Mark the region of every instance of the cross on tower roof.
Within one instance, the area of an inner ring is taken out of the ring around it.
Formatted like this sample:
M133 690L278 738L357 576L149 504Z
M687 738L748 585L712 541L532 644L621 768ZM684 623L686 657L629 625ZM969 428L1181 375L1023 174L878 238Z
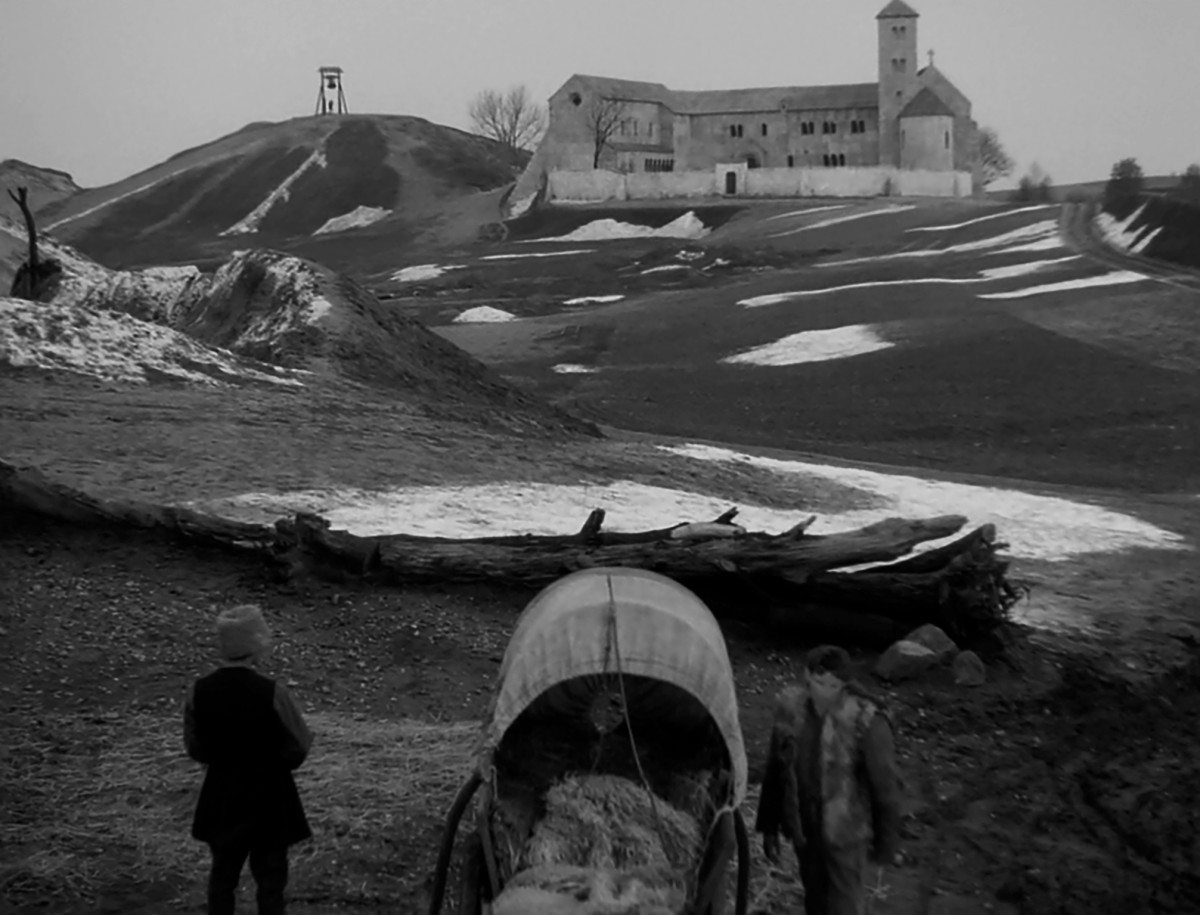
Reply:
M930 49L927 53L929 58L929 63L932 67L934 63L934 50Z

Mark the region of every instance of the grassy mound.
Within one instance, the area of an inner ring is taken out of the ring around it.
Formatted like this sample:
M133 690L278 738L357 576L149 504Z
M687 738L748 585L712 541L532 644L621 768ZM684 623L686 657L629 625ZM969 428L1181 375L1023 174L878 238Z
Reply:
M401 241L417 226L423 226L447 203L510 183L514 167L506 150L493 141L416 118L402 116L356 115L298 118L275 124L254 124L205 145L178 154L158 165L106 188L89 189L54 206L43 228L111 267L224 258L249 240L278 247L304 243L327 221L366 206L395 211L386 223ZM247 232L224 233L248 219Z

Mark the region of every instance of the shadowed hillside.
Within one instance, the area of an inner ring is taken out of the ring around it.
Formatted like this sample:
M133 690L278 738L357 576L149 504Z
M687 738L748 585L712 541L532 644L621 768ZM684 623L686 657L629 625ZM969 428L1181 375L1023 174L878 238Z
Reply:
M304 242L309 252L315 255L323 243L356 234L369 226L372 234L399 243L437 222L446 207L499 188L512 180L513 169L505 149L494 141L413 117L382 115L302 117L275 124L255 124L205 145L178 154L156 166L113 185L84 191L42 211L42 228L108 266L121 268L155 263L221 261L235 249L263 245L287 249ZM460 230L465 239L473 238L479 226L473 222ZM489 209L483 222L497 218Z

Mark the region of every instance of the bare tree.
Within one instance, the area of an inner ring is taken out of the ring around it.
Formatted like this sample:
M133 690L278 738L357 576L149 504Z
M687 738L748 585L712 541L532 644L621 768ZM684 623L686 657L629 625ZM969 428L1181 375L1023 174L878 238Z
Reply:
M982 173L982 184L986 186L1008 175L1013 171L1015 164L1004 148L999 139L997 132L993 128L985 127L978 132L978 147L979 161Z
M503 93L493 90L482 90L470 104L469 115L476 132L501 142L514 151L526 150L534 145L546 127L546 112L544 106L534 103L527 88L522 85L513 87Z
M609 144L609 140L616 131L626 113L626 102L617 99L596 97L590 103L585 113L588 129L593 141L593 169L598 168L603 151Z

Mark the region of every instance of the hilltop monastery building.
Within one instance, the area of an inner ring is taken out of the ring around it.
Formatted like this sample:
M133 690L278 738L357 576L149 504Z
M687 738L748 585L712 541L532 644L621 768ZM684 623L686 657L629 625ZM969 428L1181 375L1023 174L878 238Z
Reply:
M542 187L550 198L662 197L707 194L760 195L937 193L962 196L972 191L977 131L969 100L931 62L918 69L917 12L902 0L892 0L877 14L878 78L873 82L839 85L698 91L672 90L661 84L574 74L550 97L548 130L513 195L515 201ZM835 170L849 170L856 174L834 175Z

